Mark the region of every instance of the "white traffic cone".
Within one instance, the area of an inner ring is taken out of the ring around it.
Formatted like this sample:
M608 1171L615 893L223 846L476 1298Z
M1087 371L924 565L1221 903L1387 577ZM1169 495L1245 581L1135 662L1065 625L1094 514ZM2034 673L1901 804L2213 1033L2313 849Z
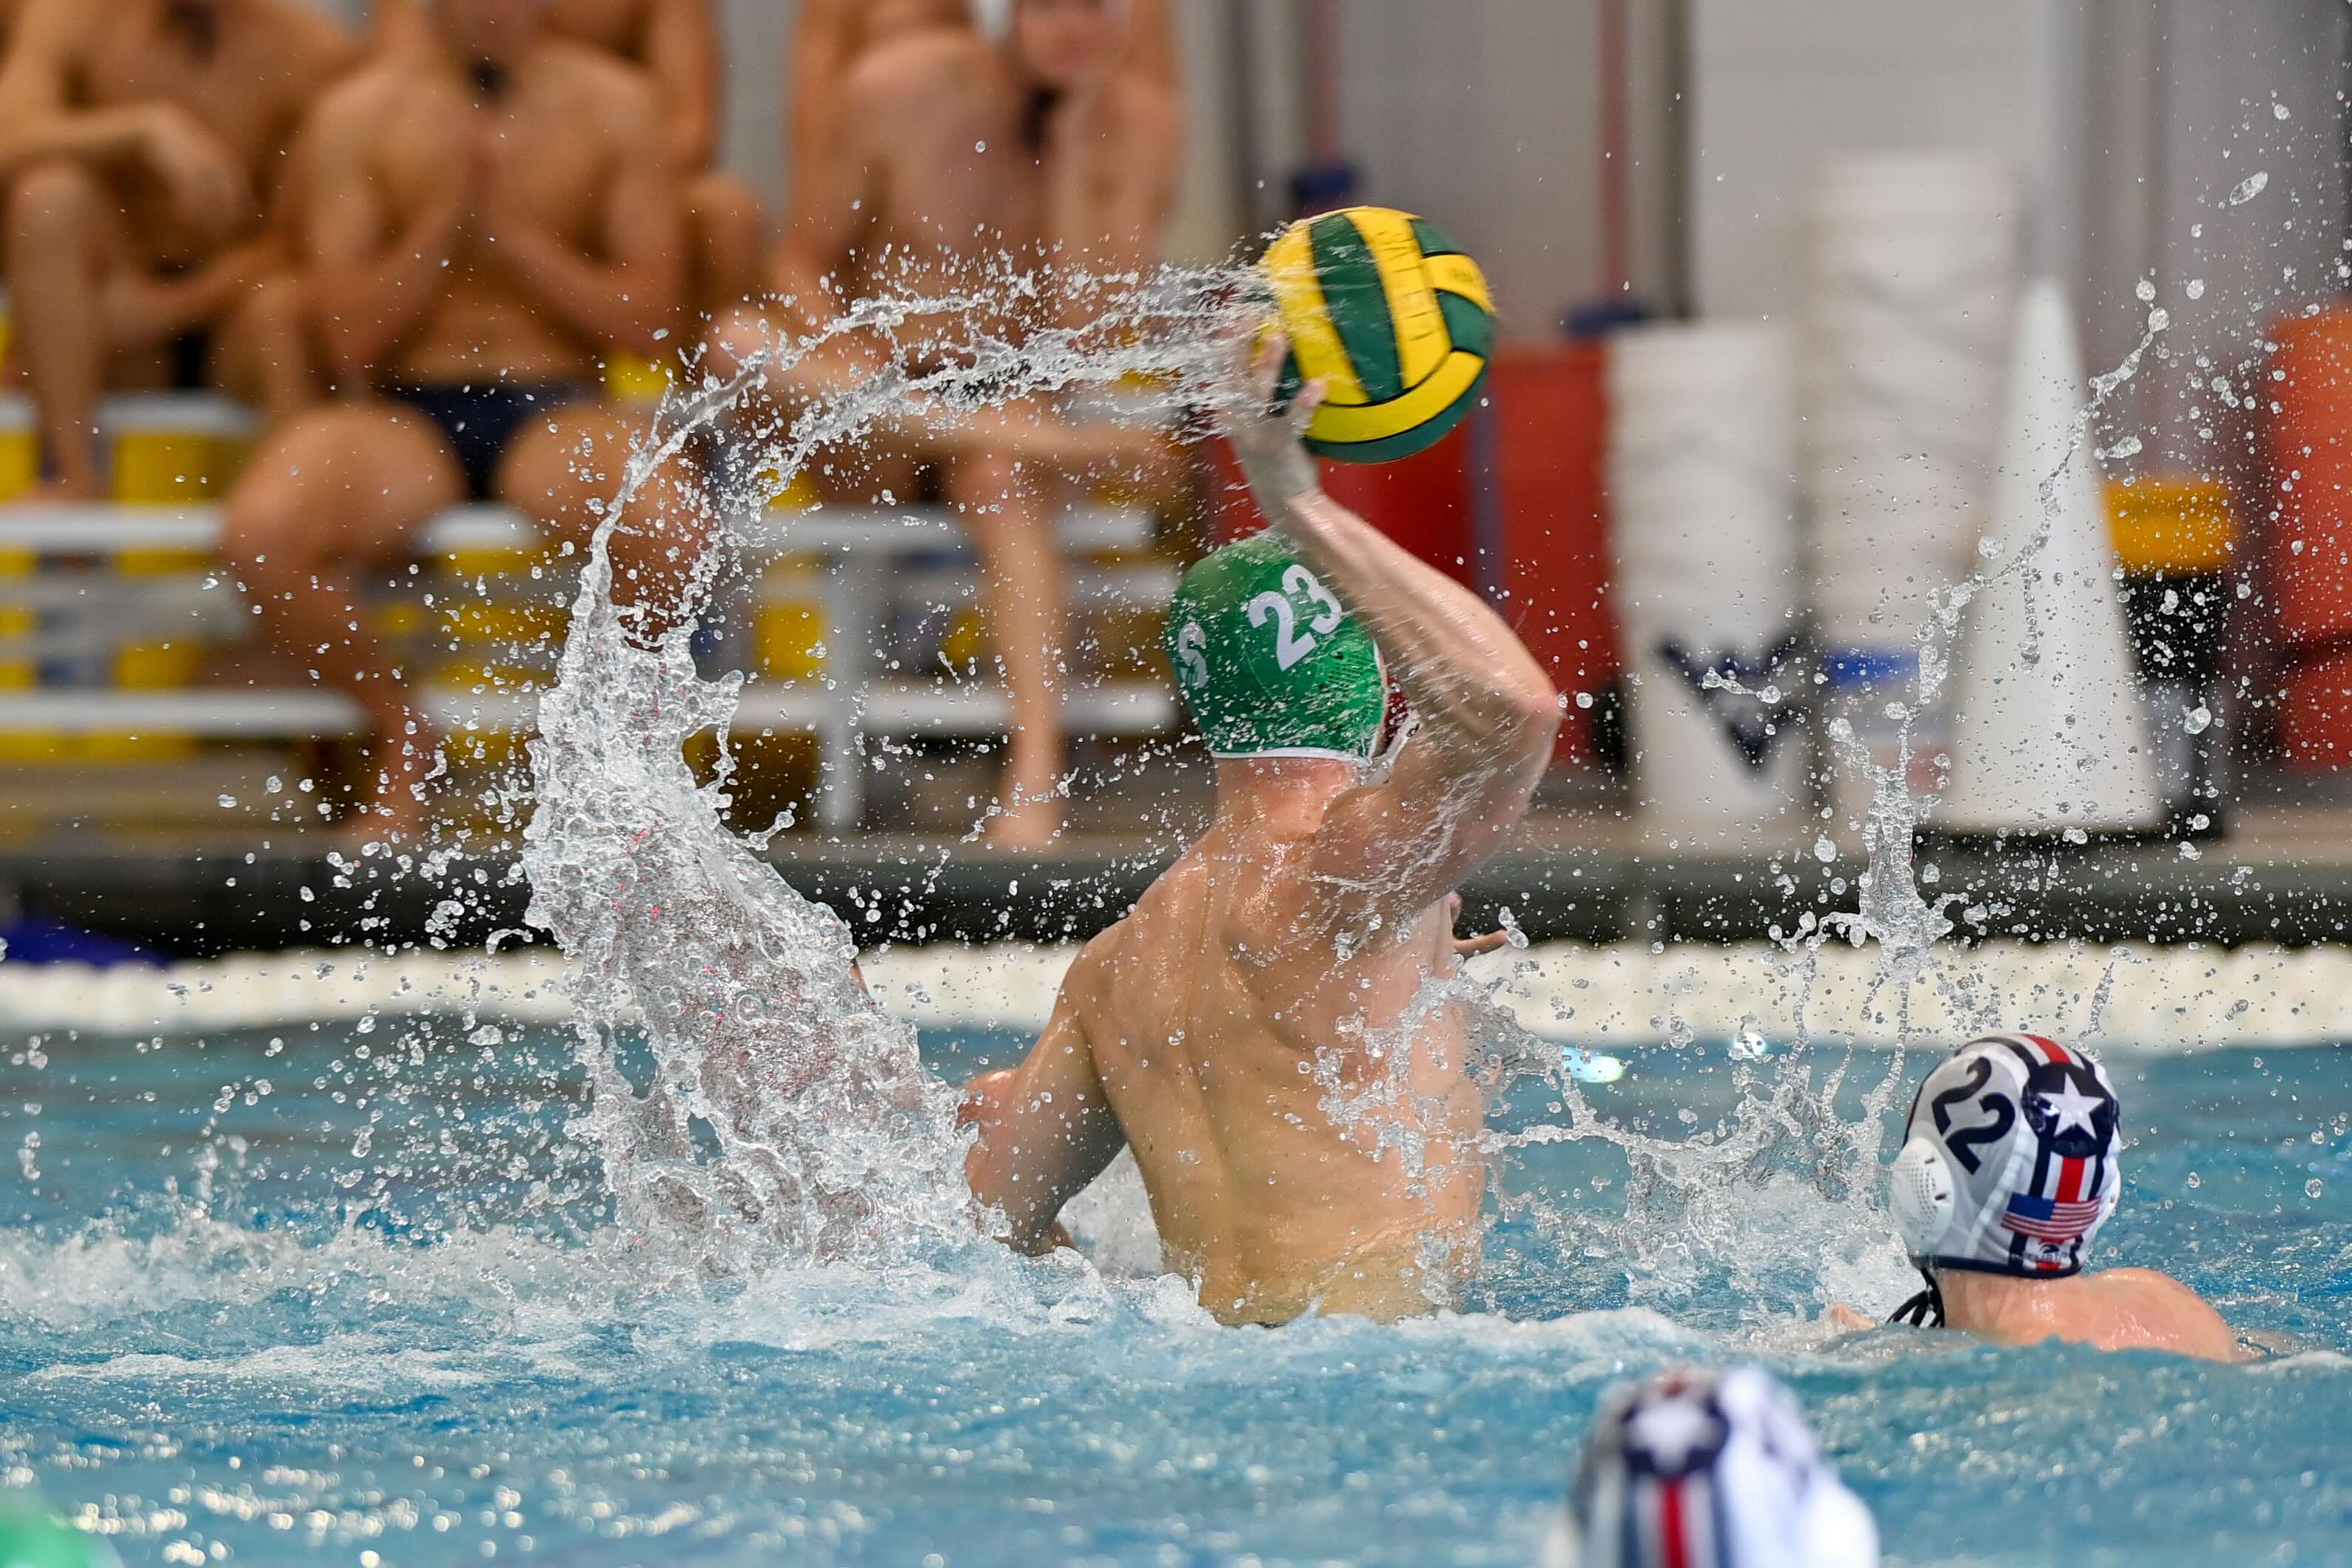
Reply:
M1949 832L2061 834L2069 829L2112 832L2158 828L2164 820L2099 486L2078 418L2086 396L2071 316L2061 287L2045 279L2028 290L2017 324L1992 502L1976 570L1990 580L1966 608L1966 628L1958 660L1952 768L1934 823Z

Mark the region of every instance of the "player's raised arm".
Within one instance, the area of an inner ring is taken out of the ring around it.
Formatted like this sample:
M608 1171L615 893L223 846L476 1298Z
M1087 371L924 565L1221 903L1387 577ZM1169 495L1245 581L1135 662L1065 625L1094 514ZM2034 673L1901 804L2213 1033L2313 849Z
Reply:
M1324 494L1298 434L1320 391L1311 385L1288 414L1273 411L1270 398L1286 347L1277 337L1256 346L1247 370L1260 406L1227 418L1228 433L1265 508L1344 605L1368 626L1420 723L1385 781L1346 796L1330 809L1317 841L1317 859L1343 904L1401 916L1416 913L1454 889L1520 821L1551 755L1559 720L1559 694L1515 634L1475 593L1404 550Z
M1038 1042L1018 1067L984 1075L968 1084L960 1121L978 1126L981 1134L967 1155L966 1176L979 1201L1002 1211L1008 1225L1004 1239L1017 1250L1040 1255L1060 1240L1057 1220L1061 1208L1108 1166L1126 1142L1097 1073L1094 1055L1066 984L1065 991Z

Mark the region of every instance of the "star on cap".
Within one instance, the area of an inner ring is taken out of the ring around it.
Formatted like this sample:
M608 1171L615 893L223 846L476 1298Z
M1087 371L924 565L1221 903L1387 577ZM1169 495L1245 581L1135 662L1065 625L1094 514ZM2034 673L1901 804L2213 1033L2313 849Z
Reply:
M2082 1093L2070 1081L2055 1094L2045 1093L2040 1096L2045 1110L2053 1119L2052 1134L2063 1134L2071 1125L2080 1125L2085 1133L2095 1133L2093 1117L2102 1103L2101 1099Z
M1662 1471L1676 1472L1687 1468L1692 1455L1711 1444L1717 1437L1717 1422L1696 1399L1670 1395L1647 1403L1627 1421L1628 1436L1653 1458Z

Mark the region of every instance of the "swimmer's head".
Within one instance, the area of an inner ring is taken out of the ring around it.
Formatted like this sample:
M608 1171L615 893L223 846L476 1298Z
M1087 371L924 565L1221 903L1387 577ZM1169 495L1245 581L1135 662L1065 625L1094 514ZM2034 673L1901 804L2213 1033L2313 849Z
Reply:
M1890 1171L1889 1208L1914 1262L1931 1278L1943 1268L1986 1271L2032 1279L2063 1278L2079 1272L2095 1233L2115 1209L2120 1188L2118 1103L2107 1075L2094 1057L2045 1037L2020 1034L1988 1037L1964 1046L1927 1076L1914 1100L1904 1147ZM1937 1304L1922 1298L1921 1316Z
M1544 1554L1549 1568L1876 1568L1879 1543L1874 1520L1824 1458L1792 1395L1759 1369L1738 1368L1723 1373L1675 1372L1616 1391L1601 1405L1575 1477L1568 1516L1555 1530Z
M1125 0L974 0L974 17L983 35L1009 46L1023 72L1045 89L1063 93L1100 79L1115 64L1125 31Z
M1377 748L1388 705L1380 655L1370 633L1281 536L1268 531L1213 551L1185 572L1171 605L1164 646L1180 691L1214 758L1317 758L1368 762Z

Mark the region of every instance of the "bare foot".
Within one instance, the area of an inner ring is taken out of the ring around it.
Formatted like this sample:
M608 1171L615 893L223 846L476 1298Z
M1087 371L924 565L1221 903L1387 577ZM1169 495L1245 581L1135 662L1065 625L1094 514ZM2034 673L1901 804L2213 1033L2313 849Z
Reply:
M1842 1332L1861 1332L1873 1330L1880 1326L1877 1322L1846 1303L1834 1303L1826 1312L1824 1322Z

